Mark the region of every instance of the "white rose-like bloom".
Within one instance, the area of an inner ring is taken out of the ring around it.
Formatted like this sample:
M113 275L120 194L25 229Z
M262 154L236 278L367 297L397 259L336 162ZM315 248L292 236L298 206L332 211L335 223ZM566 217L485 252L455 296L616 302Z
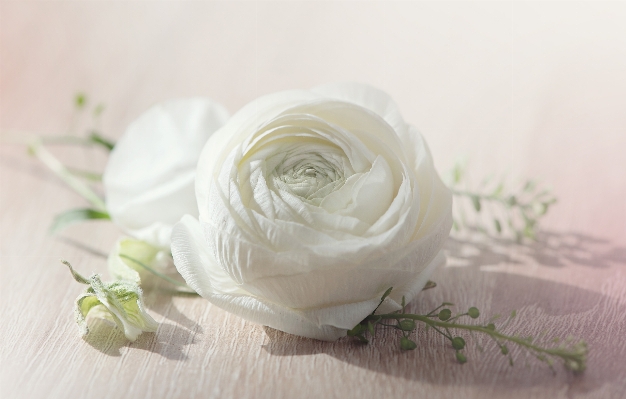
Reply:
M172 226L185 214L197 215L198 209L194 192L194 180L197 162L204 145L212 134L225 124L229 116L224 107L206 98L169 100L153 106L129 126L110 154L103 177L107 210L112 220L128 234L159 248L169 249Z
M245 106L209 139L201 154L196 175L196 192L199 209L199 220L187 215L173 228L172 249L175 265L190 287L214 304L245 319L297 335L325 340L333 340L343 336L376 308L384 291L393 286L393 290L378 311L386 312L399 309L402 296L409 302L423 287L432 271L445 260L440 251L451 229L451 193L440 180L425 142L417 130L404 122L395 103L384 93L371 87L354 84L325 85L308 91L287 91L265 96Z

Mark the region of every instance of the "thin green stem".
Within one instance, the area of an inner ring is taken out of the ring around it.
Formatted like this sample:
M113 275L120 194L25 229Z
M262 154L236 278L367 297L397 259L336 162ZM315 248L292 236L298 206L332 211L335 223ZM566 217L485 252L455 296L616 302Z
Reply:
M97 209L102 211L106 211L106 207L104 202L101 197L96 194L91 188L80 180L73 174L53 155L46 149L41 141L36 139L32 141L29 147L29 151L78 194L88 201Z
M450 188L453 195L471 198L472 197L477 197L483 200L487 200L491 201L498 202L504 205L508 205L507 198L499 196L488 194L483 194L467 191ZM530 203L516 202L514 206L519 208L525 210L532 208L532 204Z
M484 333L495 339L512 342L520 346L537 352L559 357L567 361L577 363L581 355L560 347L554 348L544 348L533 344L533 342L517 336L510 336L488 328L478 325L472 325L452 323L448 321L435 320L425 315L391 313L392 314L381 314L374 316L382 320L397 319L410 319L422 322L434 328L444 328L446 331L451 328ZM364 320L367 321L373 316L369 316Z

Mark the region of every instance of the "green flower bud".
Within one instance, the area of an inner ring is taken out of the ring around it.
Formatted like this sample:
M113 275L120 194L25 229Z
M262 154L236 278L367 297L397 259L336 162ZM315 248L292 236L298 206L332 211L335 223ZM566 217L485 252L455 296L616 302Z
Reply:
M114 322L124 333L127 339L134 342L143 331L152 332L157 330L158 324L145 310L141 290L137 283L132 281L117 281L109 283L103 283L99 275L95 274L88 279L75 272L69 263L64 262L69 268L76 281L90 286L75 300L75 316L81 335L86 336L89 332L87 321L87 316L97 316Z
M458 351L456 353L456 358L458 362L462 364L466 362L467 360L464 354Z
M118 240L108 259L108 266L110 274L117 280L126 280L133 281L145 287L145 282L154 276L148 271L144 265L156 271L164 272L169 262L169 255L164 251L156 248L145 242L131 238L123 237Z

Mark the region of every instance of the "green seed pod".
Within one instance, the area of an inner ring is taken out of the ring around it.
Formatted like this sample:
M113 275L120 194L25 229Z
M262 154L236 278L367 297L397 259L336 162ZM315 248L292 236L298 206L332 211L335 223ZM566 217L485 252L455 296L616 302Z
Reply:
M470 307L468 311L468 315L473 319L474 319L478 318L480 314L479 310L475 307Z
M458 337L454 337L451 342L454 349L459 350L460 350L464 349L465 345L466 344L464 339L461 337L460 337L456 336Z
M402 338L401 336L400 345L402 350L412 350L416 349L417 346L415 342L403 336Z
M399 322L399 328L403 331L413 331L416 327L416 325L414 321L410 319L404 319Z
M451 316L451 310L446 308L447 309L443 309L439 312L438 317L441 321L445 321L449 319Z
M467 360L465 356L465 355L458 351L457 350L456 355L457 361L462 364L466 362Z

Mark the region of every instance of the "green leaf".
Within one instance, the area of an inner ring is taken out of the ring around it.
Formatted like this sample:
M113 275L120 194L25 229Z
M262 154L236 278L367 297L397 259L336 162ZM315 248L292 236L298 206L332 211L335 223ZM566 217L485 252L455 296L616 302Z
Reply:
M373 323L370 321L369 320L367 326L369 333L373 336L375 336L375 328L374 323Z
M354 328L348 331L347 334L349 336L356 336L360 335L365 332L366 328L365 326L361 324L357 324Z
M105 148L109 151L113 150L115 143L99 134L98 132L94 131L89 135L89 140L95 144L99 145Z
M81 109L84 107L87 101L87 98L85 94L80 92L75 94L74 101L76 108Z
M105 109L105 105L101 103L100 102L93 110L93 116L96 117L100 116L104 110Z
M492 196L497 197L501 194L504 188L504 183L500 183L493 192L492 195Z
M81 209L75 209L67 211L57 215L54 219L50 228L50 233L54 234L68 226L77 223L88 220L110 220L110 216L106 212L94 209L83 208Z
M475 212L480 212L481 208L481 204L480 199L478 196L474 195L472 195L471 198L474 208L477 211Z
M437 283L433 281L429 280L427 282L422 290L425 290L435 288L437 285Z
M524 192L529 192L533 191L536 185L537 184L533 181L531 180L528 180L524 186L523 189Z
M499 220L495 219L494 222L495 227L497 232L500 233L502 232L501 222L500 224Z
M393 288L394 287L391 287L387 289L381 298L381 302L385 300L390 294Z

